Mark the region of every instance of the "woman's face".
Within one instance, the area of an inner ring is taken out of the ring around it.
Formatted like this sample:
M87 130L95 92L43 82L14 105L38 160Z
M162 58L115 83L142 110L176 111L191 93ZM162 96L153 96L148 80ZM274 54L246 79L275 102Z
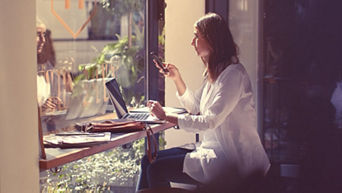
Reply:
M193 45L197 53L200 57L205 57L209 56L209 55L212 50L212 49L209 43L208 42L198 30L195 26L194 35L194 37L191 43L192 47Z
M45 44L46 38L45 40L46 33L46 29L43 27L38 27L36 28L37 32L36 40L37 42L37 52L39 55L42 51Z

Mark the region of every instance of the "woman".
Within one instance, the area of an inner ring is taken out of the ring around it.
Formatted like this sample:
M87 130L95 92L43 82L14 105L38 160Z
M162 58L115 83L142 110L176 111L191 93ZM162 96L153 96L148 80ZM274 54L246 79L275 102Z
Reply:
M261 143L256 128L256 114L251 86L247 72L239 62L237 55L237 49L227 24L222 17L214 13L210 13L201 18L195 23L194 30L195 36L191 43L202 60L205 66L205 77L201 88L194 93L187 88L176 66L172 64L165 65L169 72L165 73L156 65L165 76L173 80L177 88L177 95L181 103L190 113L189 115L180 115L176 116L166 115L159 103L154 101L149 101L147 105L151 108L151 113L160 119L174 123L186 131L203 133L203 141L192 150L181 148L173 148L158 152L158 157L153 163L149 163L145 155L142 161L141 174L138 189L162 187L169 187L169 182L180 182L200 184L201 187L208 187L226 191L233 189L246 178L257 173L265 174L269 167L269 161Z
M37 89L38 103L43 113L49 112L57 110L61 110L64 108L64 104L60 97L62 94L57 92L61 92L65 90L65 92L71 92L72 88L72 82L70 74L65 72L65 80L62 80L63 76L59 78L55 69L56 63L55 51L53 45L51 35L51 31L47 29L45 25L41 20L37 18L36 21L36 28L37 34L36 38L37 48L37 72L38 70L37 79Z

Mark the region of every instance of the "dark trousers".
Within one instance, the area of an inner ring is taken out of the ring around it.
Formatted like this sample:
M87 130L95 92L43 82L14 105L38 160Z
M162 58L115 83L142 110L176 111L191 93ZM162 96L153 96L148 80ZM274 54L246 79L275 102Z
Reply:
M142 158L140 176L137 187L137 190L148 188L165 187L170 187L170 182L186 183L193 184L200 184L185 173L183 173L183 166L184 160L186 153L193 151L182 148L172 148L164 150L158 152L156 160L152 163L150 163L146 155Z

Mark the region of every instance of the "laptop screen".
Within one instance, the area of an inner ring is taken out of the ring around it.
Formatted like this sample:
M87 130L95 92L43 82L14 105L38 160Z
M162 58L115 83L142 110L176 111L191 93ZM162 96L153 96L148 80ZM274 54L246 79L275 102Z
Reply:
M119 86L115 78L113 78L113 79L107 82L106 83L106 88L107 88L109 92L109 96L112 103L115 109L118 118L122 118L124 115L128 113L126 106L120 91Z

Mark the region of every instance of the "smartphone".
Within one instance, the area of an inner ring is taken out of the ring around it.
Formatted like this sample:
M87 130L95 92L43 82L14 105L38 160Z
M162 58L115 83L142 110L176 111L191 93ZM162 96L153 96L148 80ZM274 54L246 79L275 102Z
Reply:
M162 59L161 61L160 57L158 57L155 53L151 52L150 55L151 53L152 58L156 61L158 66L165 72L163 73L168 73L169 71L163 64Z

